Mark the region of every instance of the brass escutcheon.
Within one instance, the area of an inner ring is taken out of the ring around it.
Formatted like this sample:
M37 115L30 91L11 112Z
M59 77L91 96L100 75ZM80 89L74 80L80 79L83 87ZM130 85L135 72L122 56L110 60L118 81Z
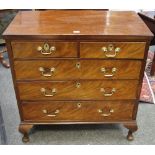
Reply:
M82 104L81 106L81 103L77 103L77 108L81 108Z
M48 112L48 110L44 109L41 111L45 114L48 114L45 116L52 117L56 117L57 115L55 114L57 114L61 111L57 109L53 112Z
M117 56L117 53L121 51L121 49L122 48L118 47L115 48L113 44L109 44L108 47L102 47L101 49L105 54L105 56L109 58L113 58ZM113 54L109 54L109 53L113 52L115 53Z
M55 46L51 46L51 48L48 43L46 43L42 46L44 47L39 46L37 47L37 51L41 52L42 55L49 55L54 51L56 51L56 47Z
M111 115L113 112L114 114L114 109L110 109L108 113L105 113L103 109L98 109L98 113L102 114L100 115L106 117L107 117Z
M48 90L45 88L41 88L40 90L42 94L46 97L53 97L56 93L56 88L48 89Z
M106 68L104 67L102 67L101 70L102 73L104 73L104 76L107 77L113 77L117 70L114 66L111 70L111 73L106 73L108 72Z
M47 77L49 77L53 75L55 71L55 68L54 67L48 68L43 67L39 67L39 71L41 72L42 76Z
M81 66L80 62L77 62L76 64L76 68L79 69L80 69Z
M116 88L112 88L110 93L107 93L105 88L101 88L100 91L104 93L102 94L106 97L109 97L113 95L116 91Z
M80 88L81 87L81 83L79 82L76 83L76 88Z

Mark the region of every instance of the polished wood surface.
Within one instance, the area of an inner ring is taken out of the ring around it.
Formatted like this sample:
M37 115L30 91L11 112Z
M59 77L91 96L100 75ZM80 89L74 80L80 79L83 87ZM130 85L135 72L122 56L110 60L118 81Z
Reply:
M29 42L25 41L21 42L12 42L12 46L14 53L13 51L14 58L39 58L58 57L77 57L77 43L75 42L56 42L48 41L44 40L46 41L35 42L37 41L33 42L34 41ZM49 43L47 44L51 47L53 46L57 49L54 51L50 54L45 55L36 49L40 46L41 47L43 47L45 43Z
M28 134L33 127L33 125L31 124L20 124L19 127L19 133L20 131L23 135L22 141L24 142L28 142L29 141L29 137Z
M19 128L23 135L23 141L29 141L28 131L35 125L54 124L79 124L122 123L129 131L127 137L128 141L133 139L132 133L137 130L136 118L138 109L139 97L143 79L147 55L152 34L135 12L100 11L80 10L61 11L55 10L54 11L32 12L20 12L11 23L4 33L8 50L11 65L11 69L21 121Z
M102 49L102 47L108 47L108 45L112 44L114 47L115 48L119 47L120 48L120 52L117 53L119 54L116 54L115 58L129 58L142 59L144 58L145 44L144 42L135 43L125 42L83 42L85 43L80 43L80 57L83 58L107 58L106 55L106 54ZM106 53L114 54L114 51L110 52L108 52Z
M131 120L132 118L132 113L134 105L135 104L131 101L126 101L126 104L121 101L114 102L108 101L100 102L102 101L77 102L60 102L53 101L55 102L50 102L26 103L22 104L23 115L25 121L59 121L57 120L64 121L92 121L122 121ZM59 110L59 112L55 114L55 110ZM99 112L100 108L104 112ZM43 113L46 109L47 113ZM113 110L112 114L109 110Z
M134 140L133 134L136 130L137 132L138 127L136 122L132 122L128 123L124 123L124 126L128 129L129 129L127 137L128 140L130 141Z
M12 22L8 27L4 33L5 36L15 36L19 35L21 36L25 35L32 36L40 35L41 36L45 35L50 36L58 36L60 37L65 36L72 37L76 35L79 39L82 36L92 35L96 36L101 35L104 37L109 36L121 36L125 35L127 37L132 36L136 36L148 38L153 35L151 33L148 29L144 23L143 23L135 12L127 11L97 11L83 10L79 11L79 10L75 11L69 10L70 11L61 10L63 11L57 10L53 11L28 11L30 12L23 11L18 13L18 14ZM80 35L75 32L80 30Z
M139 76L142 62L140 61L128 60L121 60L123 61L117 60L66 60L36 60L38 61L31 60L27 60L25 61L15 61L14 63L16 75L17 80L62 80L83 79L139 79ZM41 67L46 71L39 71L40 67ZM51 68L55 68L53 72L52 73ZM113 70L115 67L117 71L113 72ZM105 67L105 71L101 70ZM46 74L48 74L51 76L46 76Z
M78 80L74 82L73 81L69 81L49 82L35 82L27 83L21 82L23 83L18 83L20 98L22 100L109 100L128 99L136 99L136 94L138 83L138 81L134 80L125 80L121 81L117 80L113 81L106 80L108 81L78 81ZM52 94L51 90L56 88L56 93L52 96L46 96L41 92L41 88L47 89L46 90L46 94ZM117 90L110 96L104 96L104 94L111 94L114 87ZM80 85L77 89L77 83L80 83ZM105 92L101 89L105 88Z

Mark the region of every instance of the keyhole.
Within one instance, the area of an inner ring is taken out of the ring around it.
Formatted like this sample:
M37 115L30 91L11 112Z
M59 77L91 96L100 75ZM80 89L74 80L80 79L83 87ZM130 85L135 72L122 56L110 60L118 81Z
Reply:
M113 51L114 47L111 43L108 48L110 50L108 51Z
M80 62L78 62L77 64L76 62L76 66L79 70L80 66Z
M78 81L76 84L77 89L78 87L79 89L81 85Z

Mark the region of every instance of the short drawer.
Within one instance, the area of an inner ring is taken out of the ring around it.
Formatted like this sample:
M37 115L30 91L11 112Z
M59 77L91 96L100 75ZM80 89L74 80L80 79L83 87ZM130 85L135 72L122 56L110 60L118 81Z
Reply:
M144 58L145 46L146 43L144 42L81 42L80 45L80 57L83 58L129 58L142 59Z
M106 80L88 81L82 80L84 81L63 81L43 82L19 82L18 84L20 99L23 100L109 100L128 99L136 99L136 93L137 89L138 81L134 80Z
M59 121L66 121L70 122L77 121L85 121L89 122L98 121L119 121L132 120L132 116L134 105L135 104L131 101L125 101L125 103L121 101L83 101L79 102L75 101L70 101L66 102L62 101L55 101L51 102L36 102L32 103L30 102L26 102L21 105L23 114L24 121L52 121L50 122Z
M26 61L16 61L14 62L16 77L19 80L56 80L77 79L139 79L142 61L126 60L104 60L98 59L100 60L46 60L30 61L32 60Z
M11 43L12 47L13 53L14 58L36 58L53 57L77 57L77 43L75 42L49 42L51 41L46 42L42 41L43 42L34 42L32 41L28 42L24 41L26 42L13 42Z

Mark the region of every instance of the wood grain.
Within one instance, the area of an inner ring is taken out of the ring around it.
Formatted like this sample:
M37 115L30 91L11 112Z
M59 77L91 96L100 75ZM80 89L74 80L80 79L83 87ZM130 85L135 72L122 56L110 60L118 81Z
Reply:
M138 81L134 80L122 80L124 81L118 80L108 80L102 81L104 80L94 81L82 81L79 80L75 81L68 81L48 82L22 82L18 83L20 98L22 100L109 100L130 99L136 99L136 94L138 83ZM41 88L45 88L47 93L47 94L51 94L51 89L55 88L56 89L56 93L55 95L51 97L47 97L41 92ZM100 88L104 88L106 92L104 92L110 94L113 87L117 90L116 91L112 96L105 97L103 92L101 92ZM78 82L81 85L78 89L76 86Z
M59 57L77 57L77 43L75 42L59 42L49 41L43 40L45 41L36 42L38 41L14 41L11 43L13 51L13 54L14 58L42 58ZM44 47L42 46L46 43L48 43L50 47L55 45L56 51L54 51L49 55L44 55L39 51L37 50L38 46Z
M83 58L107 58L106 55L106 54L102 49L102 47L108 47L108 45L112 44L114 47L115 48L119 47L121 49L114 58L128 58L143 59L144 57L145 46L145 42L113 42L81 42L80 45L80 57ZM107 52L107 54L112 54L112 55L116 54L112 51L113 52Z
M60 38L65 37L71 38L75 38L75 35L79 39L84 38L88 38L88 36L93 36L94 40L98 36L102 36L102 38L107 38L107 36L111 36L113 38L117 38L122 36L127 38L134 37L138 36L138 38L148 38L152 37L152 34L147 27L136 13L131 11L96 11L84 10L78 11L68 10L51 10L49 11L25 11L19 12L17 16L13 20L4 33L4 35L9 37L16 36L16 39L19 35L22 36L29 36L38 37L43 36L41 37L47 36ZM73 33L73 31L80 31L80 34Z
M34 122L41 121L47 121L52 122L60 120L65 122L66 121L89 121L87 122L96 121L119 121L132 120L132 113L134 105L134 102L130 101L126 101L126 103L120 101L114 102L116 101L93 101L83 102L85 101L80 102L74 101L70 101L66 102L62 101L56 102L58 101L54 101L52 102L37 102L33 103L29 102L26 102L22 104L22 108L25 122L26 121L36 121ZM112 114L106 117L101 115L102 114L97 111L102 108L104 114L109 114L109 110L113 109L114 111ZM49 116L47 115L50 114L54 114L55 110L59 110L59 112L55 117ZM43 113L43 110L47 110L48 114ZM79 103L82 104L80 108L78 107Z
M32 60L29 60L25 61L14 61L15 70L16 74L17 80L61 80L82 79L139 79L139 76L142 62L141 61L127 60L79 60L38 60L34 61ZM45 72L38 71L41 66L45 69L48 69L47 72L52 76L46 77L41 74ZM55 72L50 72L49 69L55 67ZM116 71L113 75L112 70L114 68L116 68ZM105 68L106 71L104 72L101 71L101 68ZM106 75L112 75L114 76L110 77L106 77ZM80 65L78 69L76 65L76 64Z

